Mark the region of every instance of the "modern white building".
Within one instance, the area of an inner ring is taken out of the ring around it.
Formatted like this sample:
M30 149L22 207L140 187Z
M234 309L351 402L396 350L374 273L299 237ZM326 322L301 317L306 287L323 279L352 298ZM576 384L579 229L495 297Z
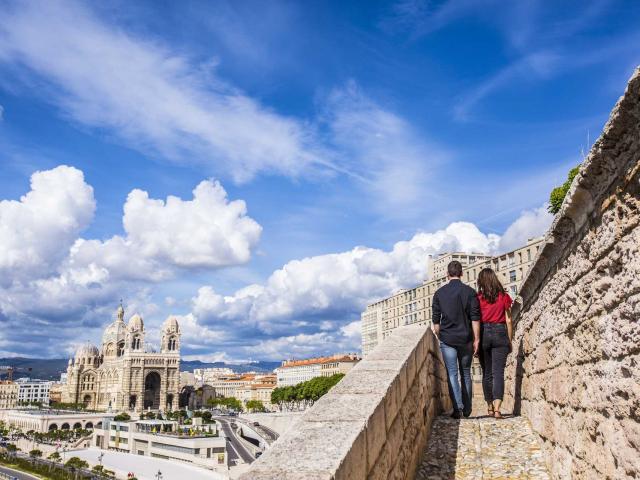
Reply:
M66 411L27 409L17 410L0 410L0 421L4 422L8 426L20 429L25 432L31 430L41 433L45 433L49 431L60 430L86 429L101 428L105 420L113 419L113 415L97 413Z
M224 471L227 467L226 438L220 435L217 428L217 424L202 424L200 418L193 418L194 425L179 425L176 421L156 420L144 420L125 422L110 421L103 424L103 428L94 432L93 446L103 449L168 460L188 463L213 470L220 469Z
M295 385L321 376L330 376L339 373L347 373L360 359L357 355L351 354L338 354L327 357L320 357L302 360L289 360L283 361L282 366L276 369L277 383L278 387Z
M51 381L34 380L24 379L19 379L15 382L19 385L18 400L18 404L35 403L39 403L43 405L49 405L50 395L50 390L52 383Z

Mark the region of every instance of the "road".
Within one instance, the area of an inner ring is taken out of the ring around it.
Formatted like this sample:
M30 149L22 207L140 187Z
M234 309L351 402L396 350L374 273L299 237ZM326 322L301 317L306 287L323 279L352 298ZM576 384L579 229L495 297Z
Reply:
M0 467L0 474L7 474L11 478L16 478L19 480L39 480L39 478L32 475L14 470L1 466ZM0 475L0 480L5 478L1 475Z
M273 430L261 424L257 426L253 425L253 422L243 419L238 418L238 420L250 426L255 430L262 435L265 440L270 444L274 442L279 436L279 434Z
M215 420L219 422L225 435L229 440L227 445L228 447L229 464L233 466L233 460L239 458L246 463L252 463L255 459L254 455L246 448L243 442L231 427L230 422L236 420L230 420L224 417L214 417Z

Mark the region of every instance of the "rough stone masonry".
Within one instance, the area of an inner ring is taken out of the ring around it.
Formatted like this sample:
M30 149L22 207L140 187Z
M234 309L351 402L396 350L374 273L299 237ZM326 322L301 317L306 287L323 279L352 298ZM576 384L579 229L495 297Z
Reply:
M640 68L630 80L624 95L617 103L603 132L583 164L521 290L521 297L515 307L514 355L510 355L506 384L512 386L505 404L529 419L534 430L540 437L550 472L554 478L617 479L640 478L640 122Z

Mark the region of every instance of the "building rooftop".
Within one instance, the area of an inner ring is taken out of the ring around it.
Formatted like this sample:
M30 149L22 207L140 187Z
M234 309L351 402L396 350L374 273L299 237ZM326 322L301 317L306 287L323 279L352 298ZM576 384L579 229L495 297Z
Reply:
M282 366L278 369L295 367L308 365L323 364L335 362L356 362L360 360L357 356L353 355L348 355L340 354L342 355L337 355L325 357L320 357L302 360L284 360Z

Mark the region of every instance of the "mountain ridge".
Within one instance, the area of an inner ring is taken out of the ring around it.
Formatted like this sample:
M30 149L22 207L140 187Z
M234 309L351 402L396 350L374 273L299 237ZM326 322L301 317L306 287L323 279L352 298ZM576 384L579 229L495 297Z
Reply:
M56 359L49 359L22 357L9 357L5 358L0 358L0 365L14 367L13 378L30 377L35 379L50 380L59 380L60 374L66 371L68 360L64 358ZM180 371L192 372L196 368L230 368L235 372L242 373L250 371L266 372L270 372L282 364L280 362L266 361L256 361L245 363L205 362L198 360L181 360ZM0 379L6 379L6 373L1 373Z

